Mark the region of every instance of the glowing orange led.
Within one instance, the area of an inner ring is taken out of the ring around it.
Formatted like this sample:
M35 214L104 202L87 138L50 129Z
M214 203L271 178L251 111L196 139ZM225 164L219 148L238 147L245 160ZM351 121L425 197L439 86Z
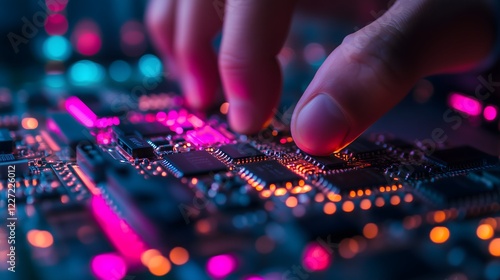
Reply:
M385 204L384 198L380 197L378 197L375 201L375 205L378 207L383 207Z
M51 233L47 231L33 229L35 230L30 230L27 234L27 239L30 244L35 247L42 248L46 248L50 247L53 243L53 237Z
M146 267L147 265L151 259L155 256L161 255L161 254L158 250L154 249L150 249L143 252L140 257L141 259L141 263L143 263Z
M362 196L364 192L362 191L364 190L358 190L357 193L358 196Z
M493 227L489 224L483 224L479 225L476 231L477 236L481 239L483 240L487 240L493 237L494 233L494 231Z
M328 199L331 201L335 202L339 202L341 199L341 195L330 192L330 193L327 194Z
M364 210L367 210L371 208L372 204L370 200L368 199L363 199L360 204L360 208Z
M317 193L315 196L315 201L318 202L323 202L325 198L323 194L321 193Z
M496 238L492 240L491 241L489 245L488 249L491 255L494 256L499 257L500 255L500 238Z
M372 223L369 223L365 225L363 229L363 235L368 239L372 239L376 237L378 233L378 227L376 224Z
M366 189L368 190L365 190L365 194L368 196L372 194L372 191L370 189Z
M395 206L396 205L398 205L399 204L401 200L399 196L392 196L390 200L390 203Z
M220 110L221 114L227 115L226 114L228 113L229 109L229 104L228 102L224 102L220 107Z
M337 208L335 204L331 202L327 202L327 204L326 202L323 208L324 213L330 215L334 214L336 212L336 208Z
M345 201L342 206L342 210L345 212L352 212L354 209L354 203L351 201Z
M356 197L356 192L354 191L350 191L349 196L353 198Z
M175 247L170 251L169 256L171 262L177 265L182 265L186 263L189 259L189 254L187 250L181 247Z
M408 203L411 203L413 200L413 195L409 193L407 193L404 197L404 201Z
M291 196L289 197L288 197L285 203L287 207L293 208L293 207L297 206L298 202L298 201L296 197Z
M450 237L450 233L448 228L441 226L437 226L439 227L434 227L431 231L429 235L432 242L439 244L446 242L449 238Z
M446 215L444 211L438 211L434 212L434 218L433 216L434 222L439 223L444 222L446 219Z
M288 191L284 188L280 188L276 189L275 193L274 191L275 196L282 196L286 194L287 192Z
M153 256L148 262L146 266L153 275L158 276L162 276L167 274L171 269L171 265L167 258L163 257L165 256L158 255L157 256Z
M38 126L38 120L34 118L24 118L22 121L22 127L27 130L32 130L37 128Z

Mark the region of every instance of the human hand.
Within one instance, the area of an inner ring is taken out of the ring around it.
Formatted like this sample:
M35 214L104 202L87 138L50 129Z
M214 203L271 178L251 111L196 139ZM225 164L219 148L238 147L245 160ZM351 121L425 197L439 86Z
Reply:
M355 139L374 122L399 102L419 78L433 74L466 71L477 67L491 52L494 40L494 29L493 18L486 0L398 0L389 10L376 20L358 31L346 37L341 45L334 50L319 69L297 105L292 118L291 129L294 141L305 152L317 155L325 155L343 147ZM190 106L199 111L211 106L215 99L220 79L229 104L229 123L234 130L241 133L255 133L267 125L278 102L282 84L282 79L277 56L287 35L295 4L294 0L226 0L224 19L222 23L212 0L152 0L149 5L146 19L154 44L164 57L169 68L179 79ZM222 27L222 41L219 57L213 51L212 40Z

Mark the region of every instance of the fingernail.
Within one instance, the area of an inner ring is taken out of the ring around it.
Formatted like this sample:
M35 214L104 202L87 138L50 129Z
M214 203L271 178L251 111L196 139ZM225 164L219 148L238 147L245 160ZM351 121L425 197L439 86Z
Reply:
M300 148L306 152L316 155L326 155L342 147L345 139L349 131L349 125L344 114L335 100L327 94L319 94L301 108L296 117L294 131L293 129L295 141Z

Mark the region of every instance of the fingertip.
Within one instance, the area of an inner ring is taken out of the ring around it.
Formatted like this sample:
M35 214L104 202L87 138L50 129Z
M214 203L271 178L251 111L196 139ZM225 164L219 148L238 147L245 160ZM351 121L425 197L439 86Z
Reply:
M243 102L236 100L230 100L229 103L230 104L229 109L228 119L230 126L235 132L243 134L256 134L269 125L272 115L264 113L261 108L256 107L255 105L248 101Z
M350 128L347 118L335 100L331 96L321 93L316 95L302 106L295 109L292 119L292 123L291 130L294 140L298 147L307 153L320 156L329 154L345 146L346 137L349 134Z

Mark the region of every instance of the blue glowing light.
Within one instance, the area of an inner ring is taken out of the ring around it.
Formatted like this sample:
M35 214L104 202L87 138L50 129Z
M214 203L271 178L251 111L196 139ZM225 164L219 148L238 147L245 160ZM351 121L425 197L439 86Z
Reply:
M102 66L94 62L87 60L82 60L75 63L70 67L69 71L69 75L72 82L76 85L88 85L97 83L102 81L104 77L104 71Z
M60 88L64 87L66 82L63 74L58 73L56 74L49 74L45 76L45 83L48 87L53 88Z
M123 82L129 79L132 73L132 70L130 65L126 62L122 60L116 60L110 65L109 70L109 74L112 79L118 82Z
M159 58L151 54L146 54L139 59L139 69L142 74L146 77L159 77L162 73L163 67L162 69L162 64Z
M42 48L44 56L51 60L56 60L63 61L69 58L71 52L70 43L65 37L61 36L49 36L45 41Z

